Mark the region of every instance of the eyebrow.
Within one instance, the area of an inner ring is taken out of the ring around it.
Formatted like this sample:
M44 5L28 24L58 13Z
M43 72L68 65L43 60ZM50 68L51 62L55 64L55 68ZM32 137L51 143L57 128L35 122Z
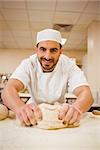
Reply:
M53 47L55 48L51 48L49 49L54 49L58 50L58 48Z
M55 47L51 47L53 48L50 48L50 50L54 49L58 50L59 49ZM48 49L46 48L42 46L38 48L41 48Z
M41 46L41 47L38 48L43 48L47 49L45 47Z

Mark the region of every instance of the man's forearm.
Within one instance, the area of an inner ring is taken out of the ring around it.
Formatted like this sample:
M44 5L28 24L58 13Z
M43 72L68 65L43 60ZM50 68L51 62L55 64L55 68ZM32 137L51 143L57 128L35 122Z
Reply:
M72 105L74 105L78 108L83 112L84 112L88 111L91 106L93 102L93 98L90 90L87 86L85 89L84 87L84 90L77 92L79 91L75 91L75 94L77 95L77 99L76 102Z
M17 91L15 91L17 90L11 87L9 90L5 88L2 92L1 96L3 101L3 102L7 107L16 112L17 108L18 108L24 105L24 104L23 100L22 102L19 96Z

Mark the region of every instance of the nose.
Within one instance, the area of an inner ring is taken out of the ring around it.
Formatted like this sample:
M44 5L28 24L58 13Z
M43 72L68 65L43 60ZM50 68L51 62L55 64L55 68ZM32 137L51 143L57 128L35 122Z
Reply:
M45 57L47 60L51 59L51 54L49 50L48 49L45 53Z

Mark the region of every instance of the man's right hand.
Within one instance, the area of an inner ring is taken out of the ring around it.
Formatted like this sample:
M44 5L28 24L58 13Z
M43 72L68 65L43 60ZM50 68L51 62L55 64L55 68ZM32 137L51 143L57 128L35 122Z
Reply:
M42 118L42 113L40 109L36 104L32 103L30 104L25 104L16 110L16 116L19 120L22 125L30 126L31 125L36 125L38 121L40 121Z

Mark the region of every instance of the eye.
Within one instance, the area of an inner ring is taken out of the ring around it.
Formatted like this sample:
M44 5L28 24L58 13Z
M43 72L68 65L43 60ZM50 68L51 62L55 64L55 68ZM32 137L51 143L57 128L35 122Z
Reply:
M42 47L39 48L41 52L42 50L43 52L46 51L46 48Z
M57 53L58 51L58 49L56 48L52 48L50 49L51 53Z

